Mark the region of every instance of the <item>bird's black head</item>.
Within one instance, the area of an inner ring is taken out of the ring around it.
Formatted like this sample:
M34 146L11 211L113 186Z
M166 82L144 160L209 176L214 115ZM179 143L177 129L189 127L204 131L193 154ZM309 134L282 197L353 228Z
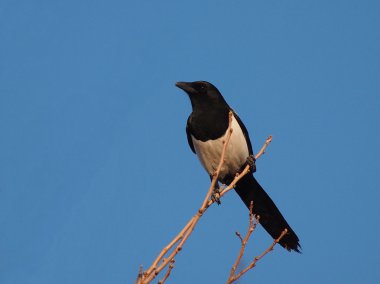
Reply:
M176 85L179 88L183 90L188 94L192 104L193 110L204 108L211 109L215 107L229 107L219 91L215 86L208 82L204 81L196 81L194 82L177 82Z

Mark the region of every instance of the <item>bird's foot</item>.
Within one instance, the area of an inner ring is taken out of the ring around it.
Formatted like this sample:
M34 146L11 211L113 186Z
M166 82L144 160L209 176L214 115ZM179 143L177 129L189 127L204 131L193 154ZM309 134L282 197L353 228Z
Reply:
M221 190L220 188L214 188L213 192L211 196L211 200L214 202L216 202L219 206L221 203L220 196Z
M247 158L245 165L248 165L250 167L250 171L253 173L256 172L256 163L255 165L256 160L254 156L253 155L249 155Z

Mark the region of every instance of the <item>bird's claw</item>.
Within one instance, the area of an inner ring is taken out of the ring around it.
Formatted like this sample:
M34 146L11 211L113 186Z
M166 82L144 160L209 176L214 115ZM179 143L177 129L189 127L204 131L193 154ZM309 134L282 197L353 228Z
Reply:
M247 165L250 167L250 171L253 173L256 172L256 163L255 165L256 160L254 156L252 155L250 155L247 157L246 164Z
M212 196L211 194L211 199L212 201L217 203L219 205L221 204L220 197L220 192L221 192L219 188L215 188L213 191Z

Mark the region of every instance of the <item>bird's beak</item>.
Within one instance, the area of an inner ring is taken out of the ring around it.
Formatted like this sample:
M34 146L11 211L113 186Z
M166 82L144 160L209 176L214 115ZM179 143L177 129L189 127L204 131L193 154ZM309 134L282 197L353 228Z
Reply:
M191 85L191 83L187 82L177 82L175 85L179 88L183 90L188 94L194 93L195 91L195 90Z

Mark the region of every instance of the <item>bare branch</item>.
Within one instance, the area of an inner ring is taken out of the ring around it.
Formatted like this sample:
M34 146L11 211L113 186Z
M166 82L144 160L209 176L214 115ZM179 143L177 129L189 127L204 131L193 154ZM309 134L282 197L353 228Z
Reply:
M167 280L170 275L171 270L175 267L174 266L175 261L173 258L170 262L169 268L168 269L163 279L158 281L158 284L162 284Z
M257 154L256 154L255 158L256 160L265 153L265 151L268 145L271 143L272 139L272 135L270 135L266 140L266 141L263 146Z
M246 236L245 235L244 241L238 232L237 234L241 241L241 246L238 257L237 258L231 270L229 278L227 282L227 284L229 284L233 282L235 277L235 273L238 265L240 262L245 250L245 248L252 233L256 227L259 221L259 216L256 221L255 223L254 221L253 206L253 202L252 200L250 204L249 219L249 224Z
M165 282L174 266L174 257L181 251L184 244L191 234L199 220L203 216L204 212L216 201L210 198L218 181L218 177L222 168L227 147L228 144L233 131L232 127L232 111L229 114L229 125L223 147L220 160L217 169L213 175L213 178L207 194L201 206L193 217L189 221L177 236L165 247L162 250L149 268L144 272L139 271L139 276L136 283L141 284L149 284L163 269L169 265L169 267L161 283ZM249 172L250 169L248 165L239 175L237 175L230 185L223 190L220 194L220 198L226 194L230 190L231 190L242 177ZM266 148L271 141L272 137L269 136L262 148L256 156L257 160L264 152ZM170 256L165 257L172 248L174 250L168 255ZM242 240L241 235L240 238Z
M232 278L230 273L230 277L227 282L229 284L234 282L240 278L242 276L248 271L254 267L255 267L257 262L263 258L266 254L273 250L275 246L286 234L288 230L286 229L284 229L278 238L274 240L274 242L260 255L254 258L254 260L244 269L239 273L237 275L233 275Z
M145 273L144 271L144 277L146 277L151 274L154 269L156 269L157 265L166 254L178 241L182 239L185 233L188 229L192 223L193 219L193 217L185 226L177 236L164 248L156 259L151 266Z

